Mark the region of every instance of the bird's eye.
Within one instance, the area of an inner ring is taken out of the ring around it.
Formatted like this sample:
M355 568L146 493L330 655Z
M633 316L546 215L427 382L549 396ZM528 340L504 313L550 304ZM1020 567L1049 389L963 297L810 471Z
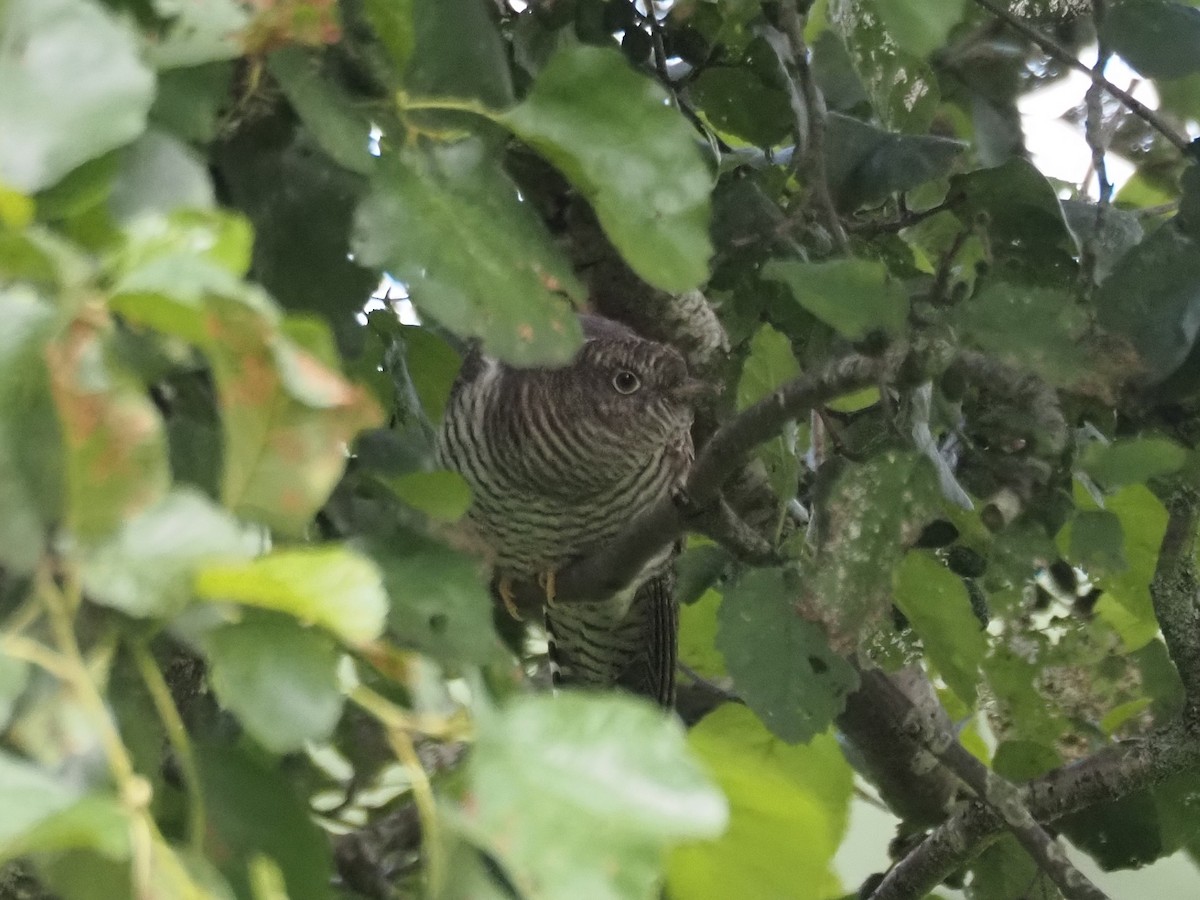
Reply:
M637 391L641 385L640 379L634 372L627 370L620 370L613 377L612 383L614 387L619 393L628 395Z

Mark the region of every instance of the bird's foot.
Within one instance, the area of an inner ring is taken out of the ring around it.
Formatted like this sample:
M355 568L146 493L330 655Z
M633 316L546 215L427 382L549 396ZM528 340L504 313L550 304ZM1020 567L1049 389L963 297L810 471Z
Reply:
M553 608L556 604L556 573L552 568L538 574L537 581L544 593L547 605Z
M507 611L513 619L519 621L523 620L518 608L514 591L512 579L507 576L501 576L498 580L496 587L499 595Z

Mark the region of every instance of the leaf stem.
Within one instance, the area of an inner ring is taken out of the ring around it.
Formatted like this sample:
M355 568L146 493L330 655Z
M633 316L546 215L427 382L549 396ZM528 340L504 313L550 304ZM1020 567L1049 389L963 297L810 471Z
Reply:
M153 656L144 642L131 642L129 646L141 676L165 730L168 742L175 753L181 769L189 804L188 827L188 843L193 850L199 852L202 848L207 819L204 798L194 753L186 728L174 702L169 688Z

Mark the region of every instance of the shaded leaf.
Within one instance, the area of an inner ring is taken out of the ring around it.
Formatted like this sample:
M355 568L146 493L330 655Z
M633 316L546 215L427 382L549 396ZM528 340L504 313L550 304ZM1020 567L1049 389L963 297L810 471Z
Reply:
M444 471L416 472L389 479L389 485L404 503L438 521L454 522L466 513L471 501L470 489L463 477L456 472Z
M252 858L260 853L277 862L284 877L288 897L294 900L327 900L332 869L330 845L326 835L311 821L309 808L278 767L250 757L243 749L205 744L197 747L197 761L209 818L204 848L240 897L252 896L246 870Z
M70 805L43 818L22 834L10 842L0 842L0 857L23 855L34 853L57 853L75 848L86 849L112 860L126 860L130 853L130 824L128 815L116 796L93 792L83 796ZM2 782L7 790L8 782Z
M87 0L9 0L0 10L0 32L5 36L0 48L0 126L0 180L28 194L52 185L74 168L136 138L144 128L154 94L154 75L141 60L137 38L128 24L101 5Z
M127 221L139 215L152 214L167 214L179 208L202 209L215 205L214 191L205 161L193 150L179 139L151 128L122 152L116 178L108 198L108 210L117 221Z
M950 320L971 343L1001 360L1018 367L1031 369L1052 384L1069 387L1090 371L1089 357L1078 341L1088 325L1085 313L1068 293L992 280L977 296L956 305Z
M494 854L519 890L536 895L597 899L651 897L659 875L663 848L690 839L715 837L727 822L726 802L687 750L682 727L650 704L625 696L592 696L567 692L558 697L519 697L482 725L470 763L471 801L458 813L463 832Z
M243 55L242 32L250 21L251 11L237 0L152 0L157 12L168 20L165 34L150 46L150 55L157 69L166 69L197 65L213 61L231 59Z
M283 617L255 616L234 624L219 627L205 636L204 643L211 669L210 680L221 704L234 713L252 736L273 753L285 753L301 749L306 741L323 741L329 737L340 716L343 702L336 673L341 652L327 634L302 627Z
M281 550L249 563L205 566L195 577L195 592L203 599L240 603L286 613L305 623L322 626L349 644L362 644L380 636L388 608L379 570L369 559L341 547L327 546Z
M943 46L951 31L962 18L966 0L886 0L874 4L888 33L904 51L923 58Z
M1148 382L1161 382L1186 359L1200 330L1200 244L1166 224L1122 257L1094 297L1100 325L1128 340L1138 352Z
M929 658L946 682L965 703L974 704L980 665L986 653L987 639L974 612L963 580L926 552L909 552L894 571L895 603L919 635Z
M387 592L391 601L388 615L389 629L403 643L443 661L485 663L505 658L506 654L494 632L492 615L493 603L483 580L477 561L420 535L396 531L385 539L370 540L365 547L381 570Z
M374 159L367 150L372 124L370 116L356 105L353 98L341 88L339 82L324 75L320 68L320 57L294 44L277 51L271 55L268 66L273 77L323 150L337 163L350 171L366 175L372 171Z
M750 340L749 354L745 359L737 386L737 409L742 410L758 401L800 374L800 367L793 352L789 338L769 325L764 323ZM795 423L789 423L779 436L759 446L755 454L762 460L775 493L784 502L795 495L800 472L800 430L807 434L807 423L802 429Z
M818 734L806 745L788 745L766 733L749 709L728 703L707 716L689 732L688 743L724 792L730 804L730 826L717 840L677 847L669 857L669 895L680 900L701 900L712 897L798 897L797 885L803 885L803 896L832 897L839 893L839 883L831 864L846 828L854 776L832 734ZM781 858L790 862L780 867Z
M29 664L5 654L0 649L0 733L3 733L17 703L28 684L30 672Z
M933 135L912 135L889 132L848 116L832 113L828 118L825 152L827 179L838 208L848 211L876 205L894 194L906 192L946 174L965 149L963 142Z
M363 13L388 52L389 57L398 70L402 70L406 65L414 49L415 41L413 14L413 0L364 0Z
M497 108L509 105L513 98L513 90L503 42L486 6L473 0L404 0L397 5L402 16L404 2L411 2L412 27L414 32L413 49L403 81L408 93L437 97L472 98Z
M901 286L892 281L883 263L867 260L845 259L814 263L775 259L763 266L763 277L785 283L796 301L843 336L853 340L861 339L877 329L893 335L903 330L908 314L908 296Z
M1102 510L1084 510L1076 513L1069 525L1068 556L1071 561L1085 570L1093 577L1119 573L1129 567L1124 555L1124 535L1120 520L1115 514Z
M464 141L424 153L410 152L385 161L356 217L355 250L366 264L382 266L405 283L419 308L459 335L482 337L486 351L516 365L545 365L569 361L581 342L580 326L566 298L582 301L584 291L529 204L520 202L515 185L477 141Z
M826 730L844 705L846 695L856 687L859 679L851 666L834 652L819 626L800 617L794 606L800 587L789 573L776 569L752 570L726 586L718 617L717 644L740 695L772 732L788 742L807 741Z
M690 126L679 112L668 104L664 90L654 81L636 73L614 52L582 46L558 52L541 72L526 100L499 119L556 166L590 201L607 236L636 273L654 287L682 293L707 279L711 246L708 235L712 181Z
M1101 34L1102 40L1142 74L1152 78L1177 78L1200 70L1200 9L1167 0L1118 0L1105 12Z

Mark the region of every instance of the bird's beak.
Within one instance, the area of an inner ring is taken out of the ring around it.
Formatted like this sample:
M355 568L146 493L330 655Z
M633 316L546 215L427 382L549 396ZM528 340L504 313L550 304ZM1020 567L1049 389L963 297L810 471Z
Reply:
M673 399L685 403L693 403L699 400L715 398L719 391L717 387L700 379L686 378L683 382L674 388L671 392Z

